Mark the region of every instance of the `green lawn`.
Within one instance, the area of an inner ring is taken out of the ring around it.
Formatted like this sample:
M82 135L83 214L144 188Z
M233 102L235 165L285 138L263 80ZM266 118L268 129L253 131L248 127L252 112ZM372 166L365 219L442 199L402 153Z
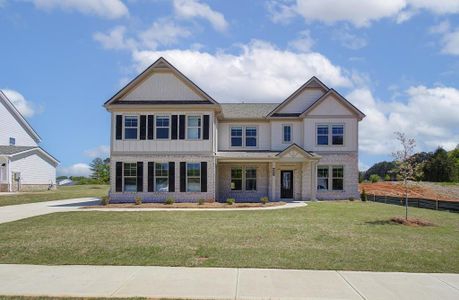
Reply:
M130 265L282 268L426 272L459 272L459 214L420 209L410 208L411 215L433 222L437 227L410 227L393 224L387 221L390 217L403 215L403 207L381 204L343 201L311 203L308 207L266 211L180 212L76 212L58 213L31 218L0 225L0 263Z
M50 191L46 191L30 193L25 193L14 195L6 195L0 196L0 206L28 203L39 202L53 200L69 199L73 198L94 197L100 197L104 195L107 195L109 187L108 185L77 185L73 186L58 187L56 190Z

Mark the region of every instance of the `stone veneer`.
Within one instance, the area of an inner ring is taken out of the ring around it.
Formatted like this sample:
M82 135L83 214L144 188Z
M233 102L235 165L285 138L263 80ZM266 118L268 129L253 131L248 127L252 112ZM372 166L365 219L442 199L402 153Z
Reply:
M143 202L164 202L168 197L172 197L177 202L196 202L200 199L205 199L206 202L215 201L215 160L213 156L189 155L129 155L117 156L111 155L111 170L115 170L116 162L120 161L126 163L143 162L144 166L143 171L143 190L148 191L148 162L156 162L160 163L175 162L175 192L126 192L115 192L115 172L110 172L111 189L110 193L110 203L135 202L135 197L140 196ZM180 192L180 162L196 162L207 162L207 192Z
M14 182L12 186L12 191L15 192L28 192L39 191L54 190L56 189L56 185L54 185L50 188L49 189L50 185L48 184L20 184L19 187L19 191L17 182ZM8 189L8 185L3 183L1 191L7 191Z

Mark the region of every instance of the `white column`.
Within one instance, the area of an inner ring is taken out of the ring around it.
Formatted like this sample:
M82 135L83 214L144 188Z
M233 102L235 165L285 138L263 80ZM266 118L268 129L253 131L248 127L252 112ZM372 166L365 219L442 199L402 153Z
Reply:
M318 162L316 161L312 161L311 164L311 181L310 179L311 185L311 194L310 192L311 197L311 201L314 201L318 199L316 199L317 183L317 166Z
M308 168L308 164L310 164L310 162L304 162L302 163L301 174L301 199L304 200L308 200L309 193L308 189L310 189L310 184L308 180L309 175L308 172L309 172Z
M270 177L270 200L273 201L275 200L276 190L276 182L275 178L276 168L276 163L274 162L273 161L270 165L269 175Z

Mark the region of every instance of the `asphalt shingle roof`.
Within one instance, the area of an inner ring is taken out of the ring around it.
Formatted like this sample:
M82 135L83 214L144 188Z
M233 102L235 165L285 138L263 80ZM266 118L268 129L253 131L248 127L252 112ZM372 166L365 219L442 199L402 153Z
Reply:
M222 103L221 105L223 116L226 119L260 119L265 117L279 104L275 103Z
M36 148L39 148L35 146L0 146L0 155L10 155L22 152L28 150Z

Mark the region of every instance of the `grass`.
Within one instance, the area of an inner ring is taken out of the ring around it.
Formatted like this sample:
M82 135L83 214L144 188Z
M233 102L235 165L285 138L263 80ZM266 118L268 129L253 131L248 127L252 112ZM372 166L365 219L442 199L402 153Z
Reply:
M150 299L154 299L152 298L137 297L133 298L110 298L88 297L58 297L38 296L0 296L0 300L115 300L119 299L128 300L137 300Z
M408 227L390 222L391 217L403 215L404 208L386 204L342 201L312 203L306 207L266 211L185 212L69 212L40 216L0 225L0 263L41 264L149 265L170 266L233 267L354 270L422 272L459 272L459 214L410 208L411 216L431 222L437 226L425 227Z
M89 197L100 197L104 195L107 195L109 187L108 185L77 185L73 186L69 186L59 187L55 190L29 193L24 193L12 195L0 195L0 206L29 203L56 200L76 198Z

